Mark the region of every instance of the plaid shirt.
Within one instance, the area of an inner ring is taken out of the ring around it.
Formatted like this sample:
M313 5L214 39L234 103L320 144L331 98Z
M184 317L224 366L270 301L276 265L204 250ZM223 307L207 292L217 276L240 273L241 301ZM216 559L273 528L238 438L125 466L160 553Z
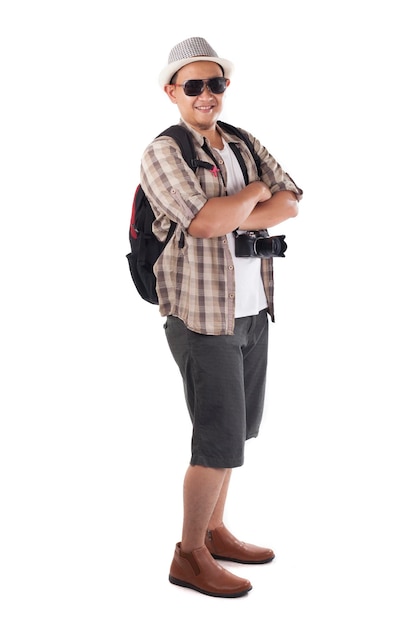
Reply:
M156 276L160 315L164 316L171 315L178 317L194 332L211 335L231 335L234 331L235 314L234 305L235 287L233 263L226 236L210 238L195 238L188 234L188 226L210 197L226 196L227 174L224 165L214 148L210 148L220 165L222 176L205 168L199 168L194 175L183 159L177 143L170 137L161 137L154 140L145 150L141 165L141 184L155 213L154 232L161 241L165 239L171 220L178 224L174 235L155 264L154 271ZM280 190L291 190L301 197L302 192L263 146L251 135L247 133L261 159L262 167L262 179L270 189L272 194ZM262 259L261 271L267 299L269 315L274 319L273 300L273 259ZM237 143L247 167L249 182L258 180L257 169L248 148L240 139L219 129L225 141ZM194 137L197 159L212 162L202 148L204 138L188 126Z

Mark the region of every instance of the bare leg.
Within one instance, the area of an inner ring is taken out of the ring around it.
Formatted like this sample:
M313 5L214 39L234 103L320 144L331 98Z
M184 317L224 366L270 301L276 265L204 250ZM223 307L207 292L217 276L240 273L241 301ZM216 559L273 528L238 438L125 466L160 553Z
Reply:
M211 519L216 508L222 510L227 492L223 495L223 486L226 478L230 480L230 471L226 469L211 468L195 465L188 468L184 481L184 515L181 548L184 552L190 552L204 545L206 533Z
M222 524L223 520L225 505L227 497L232 471L232 469L227 469L221 490L215 507L207 528L210 530L212 530L218 527Z

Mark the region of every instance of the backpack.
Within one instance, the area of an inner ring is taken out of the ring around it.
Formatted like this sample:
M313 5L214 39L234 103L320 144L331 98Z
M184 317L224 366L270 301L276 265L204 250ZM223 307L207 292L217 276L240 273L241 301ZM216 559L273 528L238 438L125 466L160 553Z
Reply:
M156 290L156 279L153 269L154 265L173 235L177 225L172 220L164 242L159 241L153 232L152 227L155 217L150 204L140 184L136 188L133 200L129 233L131 251L126 255L132 280L140 296L146 301L152 304L158 304L158 298ZM184 126L173 125L157 136L169 136L176 140L180 148L182 156L190 168L195 172L198 167L213 169L213 163L208 162L197 159L191 133ZM255 152L252 144L246 134L229 124L218 121L218 125L227 132L236 136L244 141L250 150L256 164L259 177L261 176L261 166L259 157ZM231 148L236 156L242 171L246 186L248 183L248 177L246 167L242 156L236 144L230 143ZM218 164L205 142L202 148L214 162L218 170ZM184 245L182 234L179 245Z

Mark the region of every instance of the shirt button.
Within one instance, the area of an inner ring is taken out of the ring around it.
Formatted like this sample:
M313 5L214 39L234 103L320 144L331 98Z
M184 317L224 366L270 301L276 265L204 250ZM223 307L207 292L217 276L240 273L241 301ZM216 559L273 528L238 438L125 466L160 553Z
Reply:
M223 239L222 243L225 244L227 243L227 239Z
M229 270L233 270L233 265L229 265L228 268Z
M230 299L232 299L236 296L235 295L234 293L230 293L229 296Z

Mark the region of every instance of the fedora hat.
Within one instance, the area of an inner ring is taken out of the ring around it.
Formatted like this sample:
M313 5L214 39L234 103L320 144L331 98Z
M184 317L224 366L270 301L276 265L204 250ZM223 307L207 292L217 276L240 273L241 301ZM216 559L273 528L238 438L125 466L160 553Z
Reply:
M167 84L169 84L174 74L184 66L190 63L200 61L211 61L220 65L223 69L225 77L229 78L233 70L233 64L229 61L219 57L212 47L208 43L204 38L196 37L192 37L181 42L174 47L171 51L168 58L168 63L160 73L159 78L159 83L162 88Z

